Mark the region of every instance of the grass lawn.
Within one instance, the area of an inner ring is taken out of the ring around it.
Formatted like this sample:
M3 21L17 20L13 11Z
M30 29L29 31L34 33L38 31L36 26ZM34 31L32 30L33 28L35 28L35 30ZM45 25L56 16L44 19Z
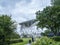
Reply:
M28 43L29 39L32 39L30 38L22 38L23 40L23 42L11 44L12 45L24 45Z
M11 44L12 45L24 45L28 43L29 39L32 39L30 38L22 38L23 40L23 42ZM43 39L39 38L36 38L36 41L41 40L35 44L38 45L39 43L43 44L41 42L44 40L48 40L44 42L44 43L49 42L50 42L50 41L54 43L53 41L48 38L47 39L41 38ZM60 42L56 42L56 45L60 45ZM33 41L32 45L35 45ZM48 44L49 43L47 43L47 44Z

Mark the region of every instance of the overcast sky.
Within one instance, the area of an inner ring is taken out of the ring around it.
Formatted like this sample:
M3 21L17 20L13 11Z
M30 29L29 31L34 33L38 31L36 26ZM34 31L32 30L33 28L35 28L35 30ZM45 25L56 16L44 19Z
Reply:
M50 5L50 0L0 0L0 14L7 14L12 15L12 18L18 22L18 23L24 21L36 18L35 15L36 17L35 13L36 11L41 10L45 7L49 5Z
M17 24L18 23L29 20L34 19L36 18L36 14L35 16L36 11L41 10L47 6L49 6L51 2L49 1L51 0L0 0L0 14L5 14L12 15L12 19L15 20L16 20ZM18 30L19 30L19 25L17 29ZM20 31L18 31L18 32L19 32Z

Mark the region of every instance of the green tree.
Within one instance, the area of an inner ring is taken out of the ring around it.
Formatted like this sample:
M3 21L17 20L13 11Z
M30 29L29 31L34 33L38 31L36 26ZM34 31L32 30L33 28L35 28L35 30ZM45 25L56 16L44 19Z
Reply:
M0 37L3 37L1 38L0 39L3 40L3 44L0 44L1 45L6 45L4 44L6 41L6 39L10 39L11 36L14 31L15 31L16 27L15 20L14 22L11 18L11 16L5 15L1 15L0 18Z
M60 6L54 6L50 7L51 6L44 8L43 11L37 11L36 13L36 17L38 22L37 26L41 28L45 28L45 27L50 30L56 35L59 31L60 27Z
M41 33L42 36L46 36L50 33L52 32L49 30L44 30L46 31L42 32Z
M9 37L12 39L16 39L20 38L20 35L16 33L18 32L13 32L11 36Z
M52 4L52 5L56 6L60 6L60 0L51 0Z

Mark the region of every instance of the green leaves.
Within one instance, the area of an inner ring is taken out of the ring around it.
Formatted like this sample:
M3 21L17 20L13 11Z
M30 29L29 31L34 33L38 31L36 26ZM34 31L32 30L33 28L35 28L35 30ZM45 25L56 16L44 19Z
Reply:
M35 41L37 42L32 44L34 45L57 45L54 40L51 39L47 37L41 37L41 38Z
M58 28L60 28L60 18L59 17L60 17L60 6L51 6L51 7L50 6L43 9L43 11L39 11L36 13L36 16L38 23L37 25L38 27L43 28L46 27L48 29L50 28L50 30L52 30L54 32L55 31L57 33ZM56 30L56 31L55 30Z
M1 15L0 18L0 36L5 36L1 39L2 41L2 42L0 41L2 44L3 45L3 43L4 42L5 43L7 39L10 39L13 34L14 33L15 35L14 30L15 32L16 26L16 25L14 21L12 21L11 17L7 15ZM8 45L6 44L4 44L4 45ZM5 41L3 41L3 40L4 40Z
M60 6L60 0L51 0L52 4L52 5L56 6Z

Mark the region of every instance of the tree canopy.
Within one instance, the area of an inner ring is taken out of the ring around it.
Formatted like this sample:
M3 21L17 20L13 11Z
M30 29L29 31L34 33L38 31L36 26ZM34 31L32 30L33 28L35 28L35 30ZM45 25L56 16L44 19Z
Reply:
M43 32L41 32L41 35L44 36L48 36L49 33L50 35L51 31L50 30L46 30Z
M6 45L4 43L6 39L10 39L13 34L17 35L13 32L16 30L16 25L15 21L12 20L11 16L5 15L0 15L0 39L4 42L1 44L0 45ZM0 40L0 42L1 42L1 41Z
M52 4L52 5L56 6L60 6L60 0L51 0Z
M0 31L2 34L7 36L7 35L11 36L10 35L16 28L15 22L11 20L11 17L6 15L2 15L1 17L0 15Z
M60 26L60 6L49 6L45 8L44 7L43 11L37 11L36 13L36 17L38 22L37 26L41 28L44 28L45 27L50 30L55 34L58 32L59 32Z

